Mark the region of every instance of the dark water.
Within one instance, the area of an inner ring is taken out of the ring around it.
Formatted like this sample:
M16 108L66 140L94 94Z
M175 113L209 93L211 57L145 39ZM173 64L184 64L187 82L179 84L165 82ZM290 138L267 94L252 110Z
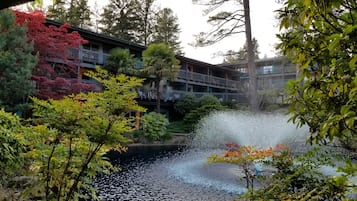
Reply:
M99 191L99 197L103 200L141 200L139 201L148 200L200 201L232 200L235 196L237 192L230 192L222 188L217 188L217 184L212 183L210 179L193 178L185 173L194 171L190 167L190 162L195 162L195 156L186 150L185 147L173 146L145 146L143 147L130 147L127 153L120 155L117 153L110 153L109 156L114 164L121 167L123 171L115 172L109 175L101 175L95 181L95 186ZM202 169L199 163L197 171L203 174L207 171L207 175L213 174L204 167ZM182 158L187 160L185 164L181 164ZM235 181L231 179L229 182L235 185Z

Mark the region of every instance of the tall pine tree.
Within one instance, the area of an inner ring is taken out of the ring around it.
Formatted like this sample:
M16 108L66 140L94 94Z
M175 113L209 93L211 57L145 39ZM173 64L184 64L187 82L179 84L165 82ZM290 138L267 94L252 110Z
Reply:
M182 47L180 47L179 35L180 31L178 20L177 16L174 15L172 10L169 8L165 8L161 10L160 11L157 16L155 25L154 30L153 39L153 43L164 43L170 46L171 49L177 54L183 54L182 51Z
M35 85L31 78L32 71L36 65L37 61L37 56L32 54L33 48L33 44L29 43L26 34L26 27L15 25L15 17L11 11L7 10L2 10L0 13L0 83L0 107L4 107L10 111L16 111L24 109L22 106L27 102L28 97L35 92Z
M109 4L105 7L103 13L102 13L100 22L102 26L100 28L101 32L105 34L111 35L111 36L135 42L139 42L138 33L139 28L141 24L141 20L138 14L138 2L135 0L110 0Z
M88 4L88 0L55 0L48 10L47 17L54 20L61 22L67 22L74 26L76 26L84 28L89 28L91 25L91 13L90 8Z

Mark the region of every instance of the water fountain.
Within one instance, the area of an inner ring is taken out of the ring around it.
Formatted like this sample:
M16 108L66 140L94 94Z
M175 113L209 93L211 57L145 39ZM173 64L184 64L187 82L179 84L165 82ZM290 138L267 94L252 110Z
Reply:
M151 162L140 162L137 160L124 167L124 171L101 177L96 182L96 187L101 190L100 196L105 200L220 200L228 200L238 194L245 192L244 184L238 179L242 174L236 165L220 164L204 165L209 155L213 153L220 153L223 145L228 142L234 142L243 145L255 145L263 148L281 143L290 144L288 145L304 144L307 131L305 128L297 129L295 125L287 123L287 117L283 115L271 114L254 114L238 112L219 112L210 115L202 120L199 124L196 130L196 136L193 141L192 147L182 152L160 158Z

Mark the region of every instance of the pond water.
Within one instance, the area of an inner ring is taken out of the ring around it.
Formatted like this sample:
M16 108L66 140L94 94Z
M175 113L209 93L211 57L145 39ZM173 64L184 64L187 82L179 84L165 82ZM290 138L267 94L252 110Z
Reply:
M196 130L192 145L184 147L174 146L155 146L130 147L129 152L122 155L111 153L110 157L115 165L122 167L122 171L116 172L109 175L99 176L95 181L95 186L99 191L99 195L102 200L152 200L201 201L231 200L239 194L246 192L242 171L237 166L226 164L205 164L208 156L214 153L221 153L225 143L232 142L242 145L255 145L264 148L282 143L289 145L296 152L304 152L306 135L309 131L305 128L297 129L295 125L287 123L287 117L283 115L238 113L234 112L220 112L208 116L200 122ZM262 185L256 182L255 186Z

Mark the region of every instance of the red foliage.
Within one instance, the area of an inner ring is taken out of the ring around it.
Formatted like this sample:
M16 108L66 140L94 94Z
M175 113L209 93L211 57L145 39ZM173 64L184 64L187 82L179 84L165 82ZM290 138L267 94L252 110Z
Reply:
M22 25L26 23L28 28L27 35L30 41L34 41L34 54L38 54L39 61L32 75L32 79L36 81L37 89L36 97L43 99L53 98L54 99L59 99L66 95L80 93L78 92L85 91L94 90L95 87L92 85L81 83L78 77L78 70L79 64L78 52L81 44L87 43L87 41L82 38L78 32L69 32L68 29L71 26L67 23L59 27L45 25L46 19L42 11L37 11L26 13L18 11L14 11L16 18L16 23Z

